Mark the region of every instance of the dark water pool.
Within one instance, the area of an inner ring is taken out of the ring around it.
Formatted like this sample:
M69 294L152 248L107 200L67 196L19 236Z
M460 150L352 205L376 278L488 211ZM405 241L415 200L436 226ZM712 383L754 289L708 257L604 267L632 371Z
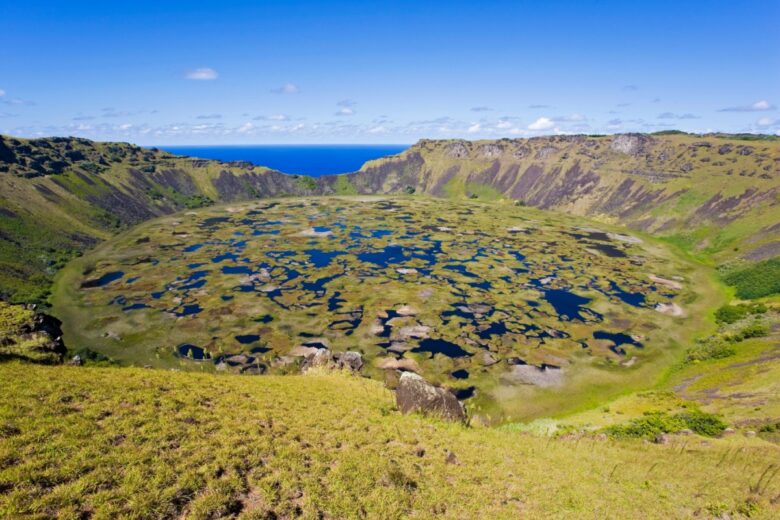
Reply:
M84 281L81 285L82 288L88 288L101 287L120 279L126 274L122 271L112 271L105 274L98 278Z
M469 357L473 355L464 350L456 344L440 339L434 339L428 338L421 341L417 347L411 350L411 352L418 353L431 353L431 358L436 354L441 354L451 358Z

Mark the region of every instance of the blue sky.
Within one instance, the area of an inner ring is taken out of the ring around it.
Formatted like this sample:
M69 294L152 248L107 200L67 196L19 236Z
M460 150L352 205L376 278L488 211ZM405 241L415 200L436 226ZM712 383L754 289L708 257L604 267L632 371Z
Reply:
M0 133L24 136L74 135L103 140L124 140L144 144L359 143L409 143L421 138L471 138L518 137L557 133L604 133L666 130L780 133L780 3L776 1L576 1L414 2L212 1L54 2L0 0Z

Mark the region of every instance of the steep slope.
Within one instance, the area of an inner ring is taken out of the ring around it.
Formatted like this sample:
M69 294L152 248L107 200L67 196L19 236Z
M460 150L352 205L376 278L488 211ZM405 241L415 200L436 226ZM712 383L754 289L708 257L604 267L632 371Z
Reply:
M148 219L187 208L209 205L214 201L228 201L262 197L310 193L312 186L308 178L287 175L245 163L229 163L177 157L155 149L145 149L124 143L100 143L74 138L55 138L28 140L0 136L0 294L15 301L44 302L52 274L69 259L122 229Z
M672 436L667 445L610 439L598 436L537 437L505 429L470 428L397 413L390 393L379 382L336 374L255 377L199 374L137 369L47 367L2 362L0 372L0 518L84 517L231 518L579 518L777 518L779 482L771 478L779 448L755 438L734 435L723 439Z
M701 257L713 257L716 262L765 260L780 254L780 139L768 137L717 135L704 136L674 133L659 135L630 134L611 136L556 136L527 139L488 141L421 141L399 156L369 162L349 179L360 193L386 193L413 190L437 196L513 199L531 206L601 219L662 236ZM331 177L324 181L334 186L337 179Z
M702 259L714 261L725 272L779 256L780 250L780 140L769 136L697 135L670 133L661 135L561 136L495 141L421 141L400 155L368 162L359 172L316 179L286 174L240 162L230 163L179 157L154 149L146 149L124 143L99 143L77 138L52 138L29 140L0 136L0 295L15 301L45 301L52 274L66 261L121 229L147 219L182 209L219 202L288 195L418 193L457 198L506 199L541 208L587 216L662 236Z

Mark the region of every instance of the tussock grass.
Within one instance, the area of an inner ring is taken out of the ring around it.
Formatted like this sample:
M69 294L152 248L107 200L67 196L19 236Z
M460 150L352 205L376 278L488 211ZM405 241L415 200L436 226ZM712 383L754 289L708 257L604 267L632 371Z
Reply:
M704 440L691 436L668 445L587 437L544 438L505 429L472 429L415 416L402 416L395 411L391 393L375 381L338 374L254 377L187 373L140 369L45 367L9 362L0 367L0 518L82 517L209 518L234 515L249 518L355 518L427 518L437 516L456 518L674 518L728 514L765 518L777 517L780 483L775 475L780 453L778 447L753 439Z

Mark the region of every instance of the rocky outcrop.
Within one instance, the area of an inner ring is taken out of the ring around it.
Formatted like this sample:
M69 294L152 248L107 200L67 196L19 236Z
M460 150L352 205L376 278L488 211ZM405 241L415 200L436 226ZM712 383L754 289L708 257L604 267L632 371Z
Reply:
M614 151L625 154L635 156L639 155L644 151L647 144L651 141L651 137L641 134L622 134L614 137L609 147Z
M36 312L35 306L10 305L0 300L0 323L3 327L0 331L0 359L7 358L18 359L45 364L57 364L62 362L66 351L62 338L61 321L49 315Z
M447 420L463 422L467 418L462 405L450 391L434 386L418 375L412 372L405 372L401 374L396 392L396 403L399 410L405 414L416 412L439 417Z
M321 348L312 353L306 353L300 370L304 373L312 369L331 369L344 370L355 373L359 372L362 368L364 363L361 353L352 351L340 352L334 352L325 348Z

